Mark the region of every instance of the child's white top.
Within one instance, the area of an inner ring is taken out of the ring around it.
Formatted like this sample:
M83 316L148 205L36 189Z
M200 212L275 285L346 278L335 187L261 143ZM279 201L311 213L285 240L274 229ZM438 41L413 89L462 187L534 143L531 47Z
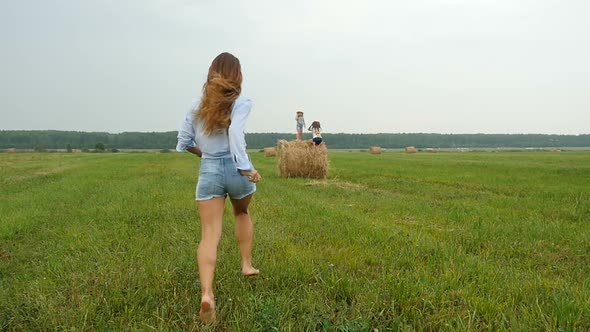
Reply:
M320 137L321 139L321 133L319 128L312 128L313 134L313 138Z

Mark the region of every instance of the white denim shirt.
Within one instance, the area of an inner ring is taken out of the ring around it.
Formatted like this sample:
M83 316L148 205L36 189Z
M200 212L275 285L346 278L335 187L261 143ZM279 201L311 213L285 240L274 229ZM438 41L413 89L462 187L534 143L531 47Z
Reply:
M251 100L240 95L233 105L230 117L231 123L228 129L221 129L208 135L204 133L204 125L199 119L195 119L195 111L198 107L200 103L200 99L196 100L189 111L185 113L185 115L179 127L178 134L178 142L176 148L177 152L183 152L190 147L198 147L202 153L202 158L220 159L225 158L232 158L234 161L238 170L253 170L254 168L246 152L245 130L246 122L252 106Z

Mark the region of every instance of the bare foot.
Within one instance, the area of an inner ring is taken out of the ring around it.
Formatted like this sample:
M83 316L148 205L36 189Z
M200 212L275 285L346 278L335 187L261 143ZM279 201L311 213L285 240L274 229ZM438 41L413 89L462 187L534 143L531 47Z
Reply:
M251 267L245 268L243 266L242 270L242 274L246 277L255 276L259 274L260 272L259 270L254 268L255 267L249 266Z
M209 297L203 296L201 301L201 305L199 314L200 318L203 322L207 324L211 324L215 322L216 318L216 316L215 305L214 300Z

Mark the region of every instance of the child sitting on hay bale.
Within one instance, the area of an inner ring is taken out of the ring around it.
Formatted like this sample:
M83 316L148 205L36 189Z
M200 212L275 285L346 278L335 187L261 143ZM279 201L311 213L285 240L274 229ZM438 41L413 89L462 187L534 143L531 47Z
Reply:
M321 134L321 126L319 121L313 121L311 125L307 130L312 131L313 135L313 137L311 141L316 145L320 145L321 144L323 140Z
M280 140L277 145L278 159L278 172L280 177L295 177L318 178L326 178L328 173L328 151L325 144L316 145L312 142L311 144L303 141L292 141Z

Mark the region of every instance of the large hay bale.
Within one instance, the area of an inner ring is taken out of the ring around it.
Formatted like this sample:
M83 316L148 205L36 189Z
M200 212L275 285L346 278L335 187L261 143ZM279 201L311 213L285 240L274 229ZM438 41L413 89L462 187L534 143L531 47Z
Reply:
M268 147L264 148L264 153L265 157L275 157L277 154L276 148L272 147Z
M310 141L292 141L280 140L277 145L278 161L278 173L280 177L295 177L318 178L326 178L328 174L328 169L329 165L328 158L328 151L325 144L316 145L308 143Z
M369 150L370 154L380 154L382 153L382 149L381 147L373 146L375 147L369 147L371 148Z
M413 146L409 146L405 148L405 152L408 153L416 153L417 151L417 149Z
M16 148L11 148L7 149L7 152L10 153L16 153L17 149L16 151Z

